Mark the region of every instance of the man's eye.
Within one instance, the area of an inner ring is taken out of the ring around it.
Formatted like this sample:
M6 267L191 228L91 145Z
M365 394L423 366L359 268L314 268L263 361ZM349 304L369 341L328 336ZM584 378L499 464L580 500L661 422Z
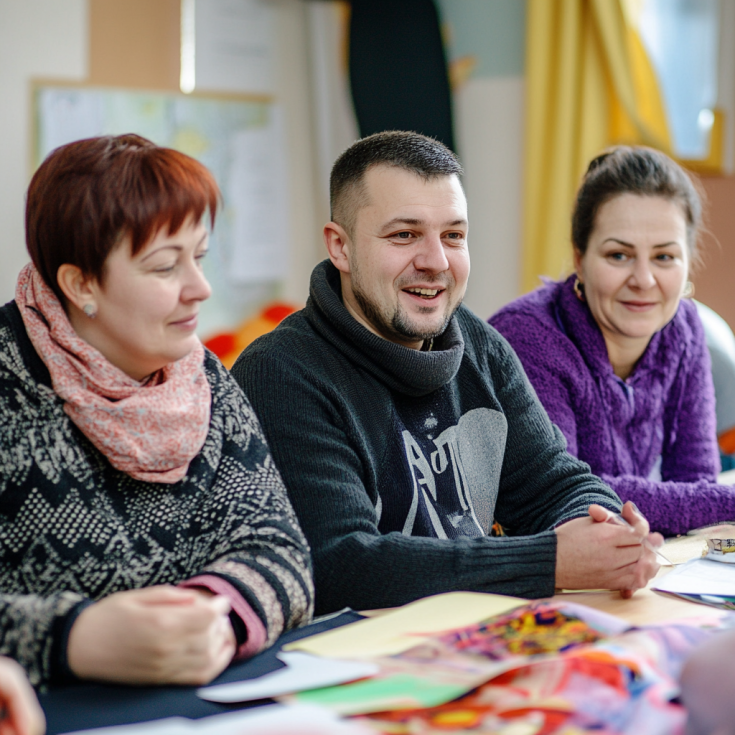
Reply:
M401 239L409 239L412 235L412 233L408 232L400 232L395 235L396 238Z

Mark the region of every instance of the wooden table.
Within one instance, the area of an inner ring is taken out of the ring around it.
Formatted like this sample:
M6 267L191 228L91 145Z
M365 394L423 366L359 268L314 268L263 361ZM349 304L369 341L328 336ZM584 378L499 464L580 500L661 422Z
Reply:
M623 599L618 592L599 590L575 592L562 592L551 599L577 602L617 616L633 624L655 623L689 617L704 616L718 612L715 608L688 601L674 596L651 590L651 582L647 588L637 591L631 599ZM700 557L707 544L700 538L683 537L668 540L662 550L671 559L679 562ZM674 566L662 566L657 577L663 576L673 570Z
M653 591L649 588L637 591L631 599L623 599L619 593L605 590L576 592L566 592L555 595L552 600L574 602L586 605L619 617L635 625L654 623L690 617L705 616L718 611L714 608L691 602L669 595Z

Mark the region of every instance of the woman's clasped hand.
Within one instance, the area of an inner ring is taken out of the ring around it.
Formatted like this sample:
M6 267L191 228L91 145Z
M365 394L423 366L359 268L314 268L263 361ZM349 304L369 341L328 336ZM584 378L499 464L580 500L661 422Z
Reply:
M167 683L201 685L210 681L228 665L236 651L236 642L229 617L231 606L226 596L213 596L205 591L163 585L115 593L82 611L72 628L68 646L68 664L76 675L83 678L143 684Z

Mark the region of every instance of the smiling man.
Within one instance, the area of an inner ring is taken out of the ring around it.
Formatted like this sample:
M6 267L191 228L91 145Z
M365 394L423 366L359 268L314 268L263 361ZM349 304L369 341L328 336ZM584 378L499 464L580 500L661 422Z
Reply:
M313 270L308 306L247 348L232 370L255 407L314 555L317 611L322 613L348 606L358 609L391 607L431 594L454 590L475 590L535 597L553 595L555 587L604 587L629 592L646 584L657 568L653 553L642 545L649 526L629 505L622 509L629 526L603 522L622 506L616 495L583 464L566 453L564 440L542 409L513 351L498 333L461 305L470 271L467 206L460 181L461 165L444 145L416 133L388 132L361 139L338 158L331 176L332 219L323 230L329 258Z

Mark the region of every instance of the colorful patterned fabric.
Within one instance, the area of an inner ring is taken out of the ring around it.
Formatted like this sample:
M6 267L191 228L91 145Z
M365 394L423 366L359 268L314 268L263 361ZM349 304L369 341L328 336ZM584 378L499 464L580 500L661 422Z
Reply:
M592 643L602 639L603 635L576 617L564 614L560 609L550 605L540 605L526 608L444 636L441 640L463 652L485 656L495 660L500 660L517 655L529 656L562 651L583 643Z
M437 655L443 657L442 645L469 656L517 663L465 696L438 707L380 713L369 717L387 733L413 735L450 732L538 735L577 735L586 731L601 735L675 735L682 732L687 713L682 706L672 701L678 694L677 680L684 661L694 648L711 635L713 631L700 623L633 628L613 617L576 605L533 603L481 624L448 633L438 638ZM400 656L409 659L416 653L408 652Z
M204 350L201 344L187 356L163 368L142 385L113 365L98 351L78 336L71 325L60 302L30 263L19 274L16 291L16 302L33 345L49 371L54 390L64 401L64 410L75 424L114 467L139 480L150 482L175 483L185 477L190 462L200 451L206 438L210 419L211 392L203 367Z

